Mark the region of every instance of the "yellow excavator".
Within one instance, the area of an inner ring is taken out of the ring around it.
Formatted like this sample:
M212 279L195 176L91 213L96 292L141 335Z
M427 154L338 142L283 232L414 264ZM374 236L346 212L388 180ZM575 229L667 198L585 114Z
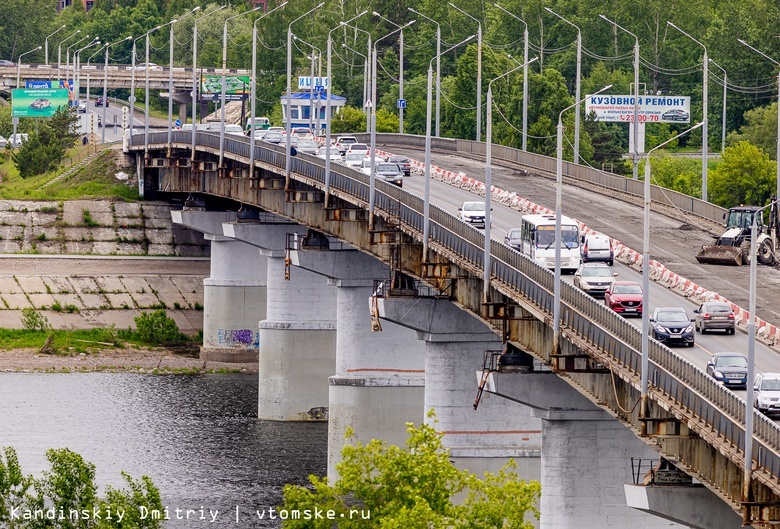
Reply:
M753 218L761 208L756 206L739 206L731 208L723 215L726 222L726 228L723 234L711 245L704 245L696 258L699 263L739 266L750 262L751 228ZM757 256L759 264L772 265L780 262L780 252L778 252L778 242L780 242L780 223L776 197L772 197L768 224L764 226L763 217L760 213L756 219L757 225Z

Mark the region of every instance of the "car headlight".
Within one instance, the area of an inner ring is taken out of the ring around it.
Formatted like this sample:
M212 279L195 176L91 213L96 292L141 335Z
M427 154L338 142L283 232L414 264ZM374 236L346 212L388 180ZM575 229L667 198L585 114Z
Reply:
M659 324L655 324L654 327L656 330L657 331L662 333L666 333L668 334L669 332L665 327Z
M724 378L723 373L718 370L714 370L713 372L713 376L717 378Z
M690 325L683 331L687 333L694 331L692 325Z

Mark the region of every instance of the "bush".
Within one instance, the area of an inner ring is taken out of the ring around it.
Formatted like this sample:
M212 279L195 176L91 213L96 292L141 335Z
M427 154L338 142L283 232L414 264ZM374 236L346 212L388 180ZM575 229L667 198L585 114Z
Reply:
M176 323L172 318L168 317L165 310L160 309L150 313L146 312L135 318L135 322L139 338L144 342L154 344L170 344L183 342L186 338L180 331Z
M47 318L32 307L29 307L22 310L22 315L21 322L24 329L32 331L46 331L52 328Z

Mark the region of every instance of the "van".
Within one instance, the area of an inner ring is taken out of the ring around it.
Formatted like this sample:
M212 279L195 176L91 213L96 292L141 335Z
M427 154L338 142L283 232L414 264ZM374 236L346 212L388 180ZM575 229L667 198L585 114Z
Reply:
M257 117L253 118L249 117L251 118L247 118L246 127L246 135L251 135L252 130L268 130L270 126L270 121L268 117Z
M600 234L586 234L581 236L581 254L582 262L588 262L601 261L605 262L612 267L614 260L614 251L612 241L608 236Z

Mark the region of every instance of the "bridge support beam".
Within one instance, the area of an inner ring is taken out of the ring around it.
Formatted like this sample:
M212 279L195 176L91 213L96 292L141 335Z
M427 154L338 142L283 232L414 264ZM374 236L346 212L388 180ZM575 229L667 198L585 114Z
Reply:
M336 369L329 381L328 477L332 483L337 479L336 464L341 461L342 448L349 442L344 437L347 427L354 429L356 440L366 443L373 439L379 439L393 445L404 446L407 437L406 422L419 422L423 419L425 351L423 345L410 330L389 322L382 322L381 332L372 332L372 325L369 300L373 292L373 280L389 277L389 268L375 258L355 250L305 250L305 246L300 250L292 252L291 259L296 266L327 276L329 284L337 287Z
M204 279L203 341L199 357L205 361L236 362L256 362L258 357L257 321L265 317L266 295L266 270L265 259L258 254L257 248L243 242L223 236L222 223L236 217L233 212L212 212L196 210L172 211L173 222L181 224L204 234L205 239L211 241L211 261L210 276Z
M259 419L289 421L327 421L328 409L328 378L335 371L336 329L336 294L323 277L303 269L291 270L290 280L285 280L286 270L285 258L288 233L303 235L307 228L281 221L277 222L235 222L222 224L225 234L258 247L260 255L267 258L267 301L266 317L259 322L259 366L258 415Z
M512 458L518 465L517 472L522 480L539 479L540 473L541 427L539 419L533 416L530 409L521 405L513 406L509 414L506 401L494 398L483 398L475 412L474 407L478 384L478 374L482 369L485 352L501 350L502 342L485 324L449 301L431 298L389 298L378 299L379 314L382 318L417 331L417 337L425 342L426 357L425 372L425 410L434 409L436 428L444 433L443 442L450 450L456 465L481 475L485 471L495 472Z

